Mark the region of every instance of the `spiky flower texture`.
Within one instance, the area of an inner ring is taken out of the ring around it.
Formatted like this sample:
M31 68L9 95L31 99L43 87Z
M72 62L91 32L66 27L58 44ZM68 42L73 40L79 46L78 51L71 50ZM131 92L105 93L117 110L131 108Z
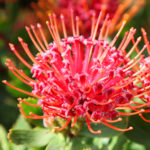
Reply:
M25 114L20 104L18 105L23 115L28 118L37 119L44 119L44 123L48 125L48 121L60 117L67 121L61 128L56 127L53 129L60 131L70 124L73 128L80 117L85 120L90 131L97 134L101 133L101 130L95 131L91 128L91 122L96 123L101 123L118 131L127 131L132 129L132 127L125 129L121 129L114 126L110 123L118 122L122 120L121 116L127 116L139 114L139 116L147 121L142 114L150 111L142 109L149 106L150 102L148 94L150 91L149 85L145 85L144 80L149 74L147 63L141 54L146 49L146 45L140 52L137 46L141 40L140 36L135 42L134 35L136 31L133 27L125 35L118 48L114 46L122 30L125 25L125 21L123 21L122 25L115 37L111 42L106 41L110 25L110 21L107 16L99 33L98 28L103 15L104 14L100 13L96 24L92 23L91 35L88 39L79 34L79 24L78 19L74 20L73 13L71 19L73 36L69 37L67 35L64 18L61 14L61 22L64 35L64 38L61 38L58 31L57 23L57 19L55 15L49 16L50 21L45 22L54 41L53 43L48 43L44 35L42 27L38 22L36 31L35 26L31 25L31 28L25 27L38 52L38 54L34 57L27 45L20 36L18 39L26 53L33 63L33 65L29 64L17 51L14 45L10 43L10 48L26 67L30 69L32 74L32 78L28 77L22 70L17 69L10 59L8 59L6 64L12 73L19 79L26 84L32 87L33 89L31 93L12 85L5 80L4 83L16 90L38 99L37 104L31 104L25 101L21 98L17 99L21 102L34 107L41 107L43 111L43 116L39 116L31 112L29 115ZM127 54L125 50L130 42L134 44ZM130 56L135 49L137 54L133 60L130 59ZM137 102L135 98L140 98L142 102ZM143 30L144 40L146 38L145 33ZM137 64L142 61L142 66ZM130 110L130 112L126 112L123 110ZM146 40L147 47L149 44L147 40ZM138 86L140 82L143 86Z
M80 21L81 21L81 25L80 29L81 33L88 36L90 35L91 23L91 19L96 20L98 16L100 11L103 11L103 14L108 14L112 22L110 29L110 33L114 32L115 31L120 27L121 23L124 19L126 20L130 20L142 7L145 3L145 0L68 0L42 0L38 0L37 3L32 3L32 7L33 7L36 13L39 18L45 21L47 19L47 15L50 13L55 12L59 16L62 12L65 17L66 17L65 21L68 29L70 29L68 25L70 20L68 19L70 15L71 8L74 12L75 16L78 16Z

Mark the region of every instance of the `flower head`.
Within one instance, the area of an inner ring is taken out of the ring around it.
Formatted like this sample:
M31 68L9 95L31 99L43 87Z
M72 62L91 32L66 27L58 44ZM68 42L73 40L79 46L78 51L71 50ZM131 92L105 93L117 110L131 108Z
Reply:
M38 0L38 2L36 3L32 3L32 7L33 7L36 13L39 18L45 21L47 18L46 19L47 14L54 12L58 15L62 14L63 13L66 19L65 20L68 30L69 28L71 32L71 29L69 25L70 23L70 13L67 13L73 10L76 17L77 15L80 21L81 27L80 29L82 34L88 36L90 35L91 23L91 19L95 21L95 23L100 11L103 11L103 16L109 15L109 17L112 21L110 33L119 29L121 24L123 20L128 20L132 18L140 9L145 4L145 0L122 0L124 1L118 0L68 0L48 0L42 1L44 0Z
M36 97L38 101L36 105L25 102L21 97L18 100L34 107L42 107L43 112L43 116L39 116L31 112L28 116L24 113L21 105L18 105L21 111L27 118L38 119L44 119L44 123L48 125L48 120L52 120L59 116L67 122L60 128L55 127L56 130L60 131L71 123L71 127L74 127L79 118L86 120L89 130L93 133L101 133L101 130L95 131L91 128L90 122L103 124L118 131L127 131L132 129L132 127L125 129L121 129L111 125L111 123L118 122L122 120L121 116L127 116L139 114L142 118L142 113L147 112L142 108L149 106L150 103L148 94L150 89L149 86L144 86L144 80L143 78L145 74L149 75L149 68L144 69L137 64L144 59L142 53L146 49L145 45L140 52L137 46L141 40L139 36L136 41L134 39L135 29L131 28L129 32L126 33L122 41L118 47L114 46L122 30L125 25L125 21L123 22L121 27L116 35L111 42L107 42L107 35L110 28L110 22L107 17L98 35L98 29L102 15L100 12L96 25L92 26L91 36L87 38L79 34L78 20L71 19L73 35L68 37L65 26L64 15L61 16L61 22L64 35L64 38L61 38L58 31L57 20L56 16L52 15L46 23L54 42L48 43L43 32L42 27L38 22L37 29L32 24L31 28L25 27L38 52L35 58L26 44L20 36L18 39L26 53L33 63L33 65L29 64L17 51L13 44L9 44L11 49L24 65L31 70L32 78L28 77L22 70L17 69L10 59L8 59L6 64L11 71L22 81L33 88L31 93L16 87L5 81L2 82L13 88L30 96ZM134 42L132 47L127 53L125 50L130 42ZM130 56L135 49L137 54L133 60L130 59ZM141 103L137 102L135 98L141 98ZM131 110L127 113L119 110ZM147 66L144 60L142 65ZM143 86L137 86L140 82Z

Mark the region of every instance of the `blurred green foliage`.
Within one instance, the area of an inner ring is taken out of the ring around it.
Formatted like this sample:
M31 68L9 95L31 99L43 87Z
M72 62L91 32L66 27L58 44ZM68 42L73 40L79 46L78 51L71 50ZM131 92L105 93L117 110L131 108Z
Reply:
M27 0L23 1L7 2L4 1L0 1L0 57L0 81L4 80L5 79L10 81L11 82L15 83L18 87L22 87L26 89L27 89L25 85L16 79L10 72L5 65L6 58L10 58L16 62L17 66L17 67L21 68L24 67L18 60L10 50L8 43L11 42L15 44L20 53L22 53L23 57L25 57L25 56L21 48L19 47L17 39L18 36L24 37L24 39L30 42L29 37L28 37L24 27L26 26L24 25L28 25L31 23L35 23L34 19L29 17L31 13L32 9L31 11L30 5L31 1ZM16 92L16 91L9 88L0 83L0 104L1 102L0 109L0 124L3 124L7 130L11 127L13 123L16 119L18 115L18 111L16 98L19 96L26 96L21 93Z

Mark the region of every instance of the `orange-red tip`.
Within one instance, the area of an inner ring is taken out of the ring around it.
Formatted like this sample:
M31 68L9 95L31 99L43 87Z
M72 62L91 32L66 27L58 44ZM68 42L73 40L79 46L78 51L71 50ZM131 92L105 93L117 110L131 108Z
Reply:
M95 17L96 16L96 12L95 11L91 14Z
M9 47L12 49L14 46L14 44L10 43L9 42Z
M19 42L23 42L23 39L20 37L18 37L18 40Z
M143 109L141 109L140 112L145 112L145 110Z
M41 54L39 53L37 53L37 56L41 56Z
M108 13L106 16L106 18L107 20L110 16Z
M28 47L28 44L26 43L23 44L25 45L23 46Z
M133 127L131 126L130 125L129 130L133 130Z
M21 108L21 105L19 104L17 104L18 108Z
M141 28L142 33L145 37L147 34L147 33L144 28Z
M99 13L99 16L101 16L103 12L101 10Z
M33 112L29 112L29 115L33 115Z
M139 115L140 116L142 116L141 112Z
M140 38L139 36L137 40L140 41L142 39L141 35Z
M17 98L18 101L22 101L22 98Z
M76 124L71 124L71 127L74 127L75 125Z
M145 29L143 28L141 28L141 31L146 33Z
M34 25L30 25L31 29L34 29L36 27Z
M8 67L10 65L6 62L7 63L3 63Z
M60 127L54 127L53 130L56 131L57 130L58 132L59 128Z
M56 17L56 15L57 14L53 13L53 17Z
M13 68L9 66L8 65L9 70L13 70Z
M123 20L123 24L126 24L128 22L125 20Z
M118 118L118 121L122 121L122 118Z
M28 31L31 29L27 26L25 26L25 29Z
M148 45L144 45L143 48L145 49L147 46Z
M130 30L130 31L135 32L136 32L136 29L132 27Z
M130 100L130 104L133 104L135 102L131 101Z
M48 13L49 18L51 15L51 13Z
M7 62L11 62L11 59L7 58L6 59Z
M79 17L77 15L76 17L76 21L79 21Z
M100 129L99 131L98 129L97 134L101 134L102 133Z
M64 19L64 15L62 13L60 16L61 19Z
M37 27L40 28L41 28L41 24L39 23L37 23Z
M49 24L49 21L46 21L46 24Z
M7 84L7 80L2 80L2 83Z
M100 130L96 130L98 131L90 131L91 133L96 134L101 134L103 132Z

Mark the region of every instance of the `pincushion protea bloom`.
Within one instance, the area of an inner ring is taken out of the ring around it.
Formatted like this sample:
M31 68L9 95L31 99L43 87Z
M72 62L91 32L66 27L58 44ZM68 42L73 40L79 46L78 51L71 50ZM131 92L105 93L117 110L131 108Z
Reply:
M10 48L25 66L31 70L32 78L28 77L22 70L17 69L10 59L8 59L6 64L15 76L23 82L33 88L32 92L28 92L12 85L5 80L2 82L16 90L38 99L37 104L31 104L25 101L21 98L17 99L21 102L34 107L41 107L43 111L43 116L36 115L32 111L29 115L25 114L20 104L18 105L23 115L28 118L37 119L44 119L44 123L48 125L48 120L52 121L57 117L63 118L67 122L60 128L55 127L55 130L61 131L70 124L73 128L80 117L85 120L90 131L97 134L101 133L101 130L95 131L92 128L90 123L101 123L118 131L127 131L132 129L132 127L125 129L121 129L114 126L110 123L118 122L122 120L121 116L127 116L139 114L143 119L142 113L148 112L148 110L144 110L143 107L148 107L150 103L148 94L150 89L149 86L144 86L143 79L145 74L149 76L149 68L146 67L146 63L143 61L144 67L141 67L137 64L144 59L142 53L146 48L145 44L140 52L137 46L141 40L139 36L136 41L134 39L135 29L131 28L129 32L126 33L118 48L114 46L125 24L125 20L123 23L117 34L111 42L107 42L107 35L110 28L110 22L107 16L99 33L98 28L103 15L100 12L96 25L93 24L90 38L84 38L79 32L79 20L75 20L71 17L73 36L68 37L65 25L64 16L61 14L61 22L64 35L62 39L59 34L57 25L58 25L56 16L52 15L46 23L54 42L48 43L43 32L42 27L38 22L37 29L31 24L31 28L25 27L38 52L35 58L28 47L28 44L24 42L20 36L18 39L26 53L33 63L33 65L29 64L17 51L14 45L10 43ZM125 50L131 41L134 43L128 54ZM130 59L130 56L135 49L137 54L133 60ZM137 102L135 98L140 98L142 102ZM130 112L121 111L119 110L130 110ZM137 85L141 82L142 86Z
M91 23L91 18L95 20L98 16L100 11L103 11L103 14L105 14L109 15L110 19L112 19L112 21L110 33L119 29L120 26L122 21L131 19L142 7L145 3L145 0L68 0L42 0L38 0L38 2L36 3L32 3L32 7L33 7L36 13L39 18L45 21L47 18L46 19L47 14L54 12L59 16L62 12L66 18L69 18L70 14L68 12L71 8L74 12L75 16L78 16L81 21L81 25L82 24L80 29L82 34L85 35L90 35ZM65 19L66 25L68 25L70 20L71 19ZM69 26L66 27L69 28Z

